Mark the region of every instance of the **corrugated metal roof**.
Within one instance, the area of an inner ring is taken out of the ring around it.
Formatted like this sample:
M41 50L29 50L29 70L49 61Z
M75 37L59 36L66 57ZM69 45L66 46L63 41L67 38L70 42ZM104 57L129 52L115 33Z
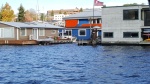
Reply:
M64 20L71 19L83 19L92 18L93 16L93 10L85 10L85 11L75 14L73 14L69 16L63 18ZM100 18L102 14L102 13L101 9L97 10L99 9L95 9L94 12L94 16L95 18L98 17Z
M0 22L0 23L11 26L21 28L59 28L57 29L61 28L60 29L64 27L62 27L56 26L48 23L44 23L32 22L24 22L26 23L18 22Z

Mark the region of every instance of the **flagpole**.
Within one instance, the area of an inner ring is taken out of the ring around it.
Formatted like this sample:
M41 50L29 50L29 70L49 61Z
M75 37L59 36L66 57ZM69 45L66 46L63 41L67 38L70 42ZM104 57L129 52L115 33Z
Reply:
M91 24L94 24L94 8L95 0L94 0L93 7L93 23ZM93 29L93 26L92 27Z

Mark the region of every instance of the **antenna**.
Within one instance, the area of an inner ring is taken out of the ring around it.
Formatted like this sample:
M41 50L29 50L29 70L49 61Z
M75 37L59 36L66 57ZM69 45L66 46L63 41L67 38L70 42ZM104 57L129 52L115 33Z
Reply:
M38 21L39 17L38 19L39 15L39 10L40 12L39 7L38 0L37 1L37 5L36 9L37 13L36 17L36 21Z

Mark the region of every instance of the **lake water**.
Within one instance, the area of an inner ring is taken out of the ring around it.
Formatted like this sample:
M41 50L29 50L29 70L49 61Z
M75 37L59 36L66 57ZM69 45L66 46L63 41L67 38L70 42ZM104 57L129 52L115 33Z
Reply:
M78 46L75 44L63 44L59 45L48 45L44 46L40 45L24 46L10 46L6 45L4 46L0 45L0 84L150 84L150 47L134 46L98 46L94 47L90 46Z

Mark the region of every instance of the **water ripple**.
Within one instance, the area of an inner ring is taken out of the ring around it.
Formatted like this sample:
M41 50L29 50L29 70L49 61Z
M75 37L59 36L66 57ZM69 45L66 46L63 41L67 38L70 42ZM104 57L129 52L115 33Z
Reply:
M9 46L11 45L0 46L0 84L149 84L150 82L150 76L149 78L150 72L150 51L150 47L136 46L99 46L95 47L89 46L78 46L75 44L65 44L61 45L52 45L44 46L40 45L27 46L29 45L19 46Z

